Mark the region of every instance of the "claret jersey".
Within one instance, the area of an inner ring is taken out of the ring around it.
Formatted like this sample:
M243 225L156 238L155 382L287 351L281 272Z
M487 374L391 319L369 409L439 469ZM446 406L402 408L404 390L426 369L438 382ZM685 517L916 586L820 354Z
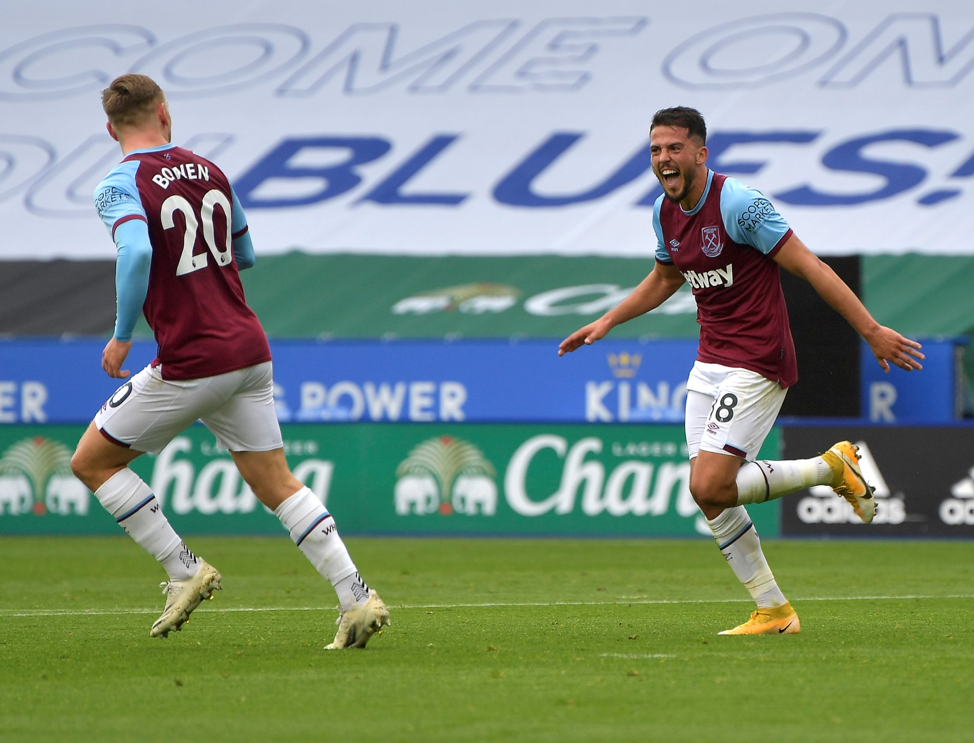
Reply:
M654 226L658 241L655 259L663 264L676 266L691 286L697 306L697 319L700 326L699 361L752 370L786 388L798 381L795 351L777 264L772 258L793 232L770 202L758 191L751 189L734 179L708 171L708 181L700 202L688 213L677 203L660 196L654 208Z
M94 193L97 210L114 239L117 230L132 219L146 222L152 251L147 290L142 310L158 344L158 355L153 365L161 364L164 379L182 380L213 376L269 361L271 356L266 336L254 312L246 303L233 248L233 240L247 232L247 222L228 180L216 165L186 149L170 145L130 152L101 182Z

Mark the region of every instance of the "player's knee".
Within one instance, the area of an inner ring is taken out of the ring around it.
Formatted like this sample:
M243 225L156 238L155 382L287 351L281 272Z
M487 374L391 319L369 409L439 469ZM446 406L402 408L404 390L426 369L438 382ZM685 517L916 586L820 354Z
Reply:
M90 488L89 483L93 481L94 473L92 463L90 459L79 448L73 455L70 461L70 468L75 477Z
M736 482L727 483L718 478L702 476L696 476L695 472L691 478L689 488L694 501L702 508L725 508L736 504Z

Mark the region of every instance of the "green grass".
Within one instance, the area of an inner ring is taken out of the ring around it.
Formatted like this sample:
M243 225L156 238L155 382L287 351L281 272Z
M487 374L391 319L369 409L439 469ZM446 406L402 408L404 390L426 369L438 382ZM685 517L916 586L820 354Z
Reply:
M974 677L974 544L957 542L764 542L782 588L800 612L803 634L783 637L717 637L716 632L743 621L752 609L745 593L710 541L347 539L362 573L392 607L392 625L363 651L328 652L336 599L286 539L193 538L192 546L223 571L225 590L200 608L184 631L164 640L149 639L148 629L164 603L153 582L164 577L157 565L126 538L11 538L0 539L0 742L33 741L356 741L667 741L883 741L970 741Z

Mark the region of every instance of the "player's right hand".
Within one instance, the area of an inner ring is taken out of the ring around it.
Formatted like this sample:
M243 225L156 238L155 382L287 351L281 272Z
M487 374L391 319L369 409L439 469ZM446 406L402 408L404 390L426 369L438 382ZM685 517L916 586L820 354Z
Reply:
M119 341L113 337L103 350L102 367L109 377L122 379L130 376L131 372L128 370L122 370L121 367L124 363L131 348L131 341L125 342Z
M602 338L607 334L610 327L609 328L602 318L581 328L563 340L559 346L558 355L562 356L575 350L583 345L589 345Z

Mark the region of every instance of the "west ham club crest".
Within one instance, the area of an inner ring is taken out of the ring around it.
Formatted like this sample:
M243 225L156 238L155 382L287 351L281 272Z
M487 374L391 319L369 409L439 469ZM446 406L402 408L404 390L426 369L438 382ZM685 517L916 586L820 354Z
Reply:
M723 246L721 242L719 230L717 226L702 227L702 251L707 257L714 258L721 253Z

